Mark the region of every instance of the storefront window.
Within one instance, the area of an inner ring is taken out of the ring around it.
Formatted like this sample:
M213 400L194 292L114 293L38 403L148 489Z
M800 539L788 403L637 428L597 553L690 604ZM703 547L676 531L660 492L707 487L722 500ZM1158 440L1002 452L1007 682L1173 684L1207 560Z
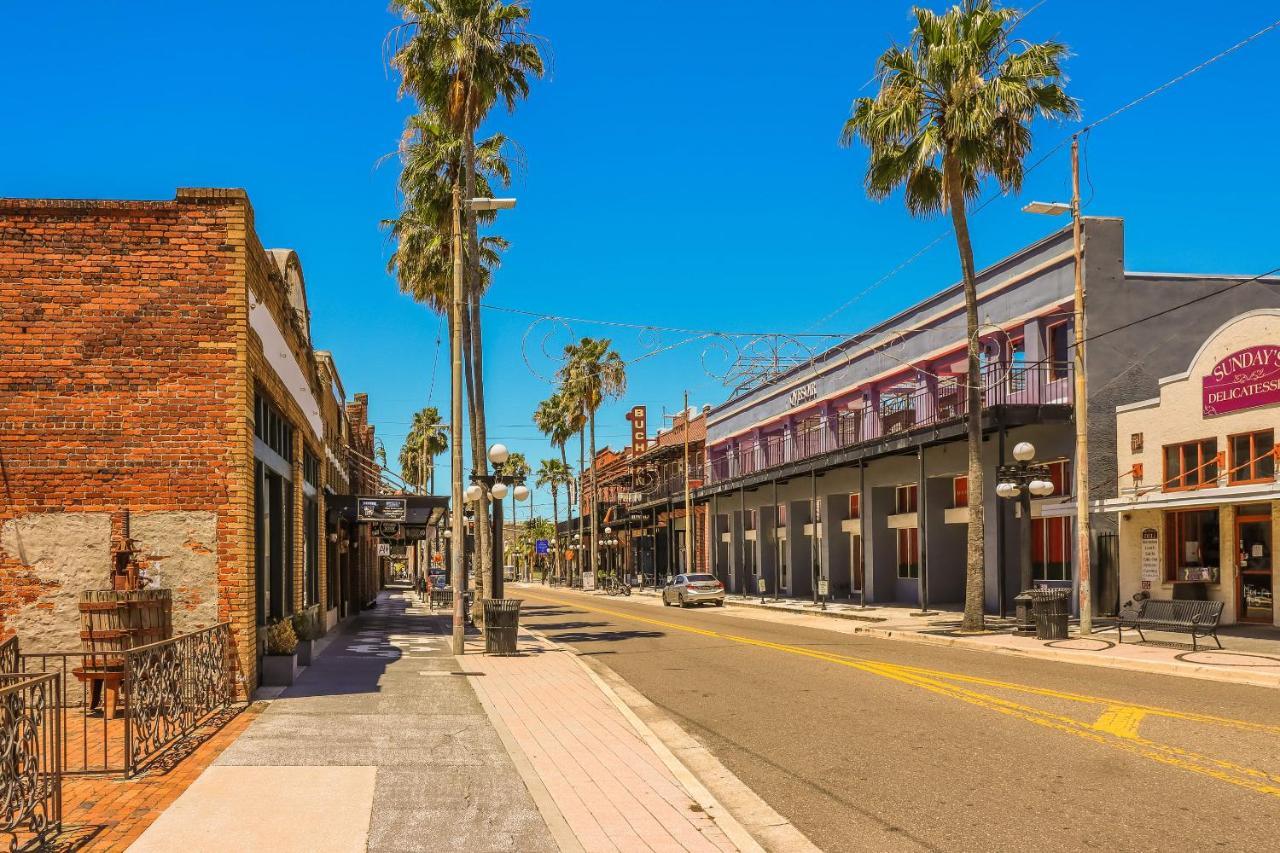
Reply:
M1265 482L1275 479L1275 459L1273 453L1275 445L1273 429L1232 436L1229 440L1231 455L1229 478L1230 483L1235 484Z
M896 514L913 513L917 511L918 499L918 492L917 485L913 484L896 487Z
M901 579L916 579L919 575L919 547L918 528L902 528L897 530L897 576Z
M776 527L786 527L788 518L787 506L784 502L776 505Z
M1068 517L1032 518L1032 563L1033 579L1037 581L1063 581L1071 579L1071 519Z
M1164 450L1164 491L1174 491L1210 487L1216 485L1218 475L1217 454L1217 438L1172 445L1165 445Z
M1219 512L1216 508L1171 512L1166 513L1166 532L1167 546L1164 576L1165 582L1180 581L1199 581L1218 582L1220 566L1220 543Z

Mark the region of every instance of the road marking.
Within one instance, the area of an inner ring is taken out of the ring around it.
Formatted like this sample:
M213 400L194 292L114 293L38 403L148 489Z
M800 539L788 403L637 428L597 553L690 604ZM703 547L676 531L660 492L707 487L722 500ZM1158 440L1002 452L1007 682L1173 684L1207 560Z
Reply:
M1156 715L1168 718L1273 733L1280 731L1280 727L1143 706L1103 698L975 677L848 656L719 632L583 604L572 599L546 598L526 593L526 598L553 604L559 604L697 635L783 652L852 668L1045 727L1092 742L1280 799L1280 776L1140 737L1137 729L1143 717ZM1059 699L1101 705L1116 714L1105 713L1093 724L970 689L952 682L976 684Z

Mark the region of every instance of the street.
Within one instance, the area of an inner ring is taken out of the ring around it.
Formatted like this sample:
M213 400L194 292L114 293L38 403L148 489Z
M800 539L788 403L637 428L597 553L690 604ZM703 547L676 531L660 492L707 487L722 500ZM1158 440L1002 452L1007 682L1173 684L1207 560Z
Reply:
M1270 848L1280 808L1280 729L1274 694L1264 689L1108 670L848 635L745 616L731 608L665 609L654 599L604 597L524 586L523 624L606 664L712 750L723 764L824 850L1064 850L1100 846L1116 849Z

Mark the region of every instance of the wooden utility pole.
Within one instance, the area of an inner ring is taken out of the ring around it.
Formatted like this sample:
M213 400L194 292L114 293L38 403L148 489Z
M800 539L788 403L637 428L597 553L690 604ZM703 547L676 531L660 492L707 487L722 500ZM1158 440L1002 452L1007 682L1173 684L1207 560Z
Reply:
M689 441L689 405L687 389L684 393L683 414L685 422L684 427L684 492L686 523L686 541L687 557L685 571L696 571L696 540L694 516L690 498Z
M453 595L452 638L452 652L455 656L464 654L465 531L463 525L463 477L462 430L463 413L462 344L463 268L460 189L455 182L452 195L452 222L453 276L450 321L451 380L451 525L452 535L451 568Z
M1075 477L1077 532L1077 549L1079 568L1079 596L1080 634L1086 636L1092 633L1091 550L1088 431L1088 407L1085 350L1086 335L1084 301L1085 296L1083 271L1084 241L1080 195L1079 136L1073 136L1071 148L1073 240L1074 246L1074 407L1076 436L1075 447Z

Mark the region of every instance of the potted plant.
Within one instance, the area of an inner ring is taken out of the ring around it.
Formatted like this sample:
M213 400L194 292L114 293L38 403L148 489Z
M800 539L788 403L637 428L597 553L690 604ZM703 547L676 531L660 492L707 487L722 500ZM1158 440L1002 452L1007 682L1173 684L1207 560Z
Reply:
M266 647L262 663L262 682L264 686L289 686L293 684L298 671L298 661L297 652L298 640L290 620L285 619L277 621L269 625L266 632Z
M298 665L303 666L310 666L312 662L314 642L322 637L325 633L322 622L322 615L318 604L296 613L292 619L292 627L297 638L297 649Z

